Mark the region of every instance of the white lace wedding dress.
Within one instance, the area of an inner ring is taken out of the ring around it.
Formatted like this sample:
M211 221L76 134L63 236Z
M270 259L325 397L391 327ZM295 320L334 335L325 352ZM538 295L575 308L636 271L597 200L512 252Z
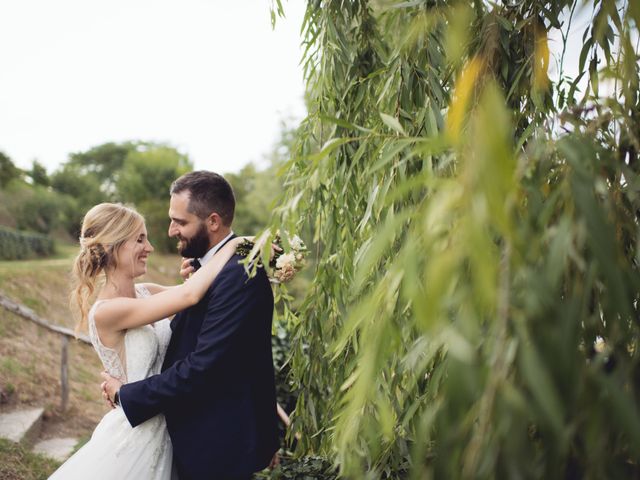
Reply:
M159 415L132 429L122 410L119 407L106 414L98 424L89 441L60 467L50 478L58 480L80 479L103 480L148 479L153 480L168 480L172 478L172 448L163 414ZM103 345L98 336L94 319L94 311L104 300L95 302L88 315L89 333L91 341L105 368L111 375L126 383L140 380L160 372L168 344L171 337L171 331L168 318L154 324L128 330L125 335L123 356L126 368L117 352ZM149 292L141 285L136 285L137 297L148 296Z

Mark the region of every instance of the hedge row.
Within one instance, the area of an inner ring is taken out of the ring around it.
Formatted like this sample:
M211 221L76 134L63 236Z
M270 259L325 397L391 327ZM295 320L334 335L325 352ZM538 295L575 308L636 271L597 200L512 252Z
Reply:
M54 251L54 242L50 237L43 235L32 233L26 233L4 227L0 227L0 259L7 260L14 260L27 258L37 256L46 256L51 255Z

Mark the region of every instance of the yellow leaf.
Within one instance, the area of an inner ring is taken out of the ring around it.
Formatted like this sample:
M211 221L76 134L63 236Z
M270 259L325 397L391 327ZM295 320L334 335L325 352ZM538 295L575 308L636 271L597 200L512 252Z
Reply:
M543 29L537 28L535 32L536 40L535 38L534 61L534 76L533 81L535 90L546 90L549 80L547 73L548 72L550 52L549 50L547 34Z
M482 70L483 64L482 60L478 57L474 57L466 66L461 73L456 83L454 93L447 117L446 129L449 136L455 143L459 140L465 117L476 82Z

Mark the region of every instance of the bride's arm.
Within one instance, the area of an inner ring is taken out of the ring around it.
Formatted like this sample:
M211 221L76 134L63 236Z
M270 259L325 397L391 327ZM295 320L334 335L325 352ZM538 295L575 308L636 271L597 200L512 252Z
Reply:
M229 242L205 265L196 272L183 284L167 289L149 297L141 298L118 297L102 304L95 314L95 321L99 328L114 332L142 326L170 316L191 306L198 303L222 269L234 254L238 245L243 241L244 237L237 237Z

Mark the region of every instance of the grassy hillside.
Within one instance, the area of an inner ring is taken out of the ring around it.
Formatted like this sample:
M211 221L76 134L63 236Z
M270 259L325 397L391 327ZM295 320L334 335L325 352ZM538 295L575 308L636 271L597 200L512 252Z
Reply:
M56 469L59 463L55 461L33 453L16 444L6 440L0 439L0 471L0 479L5 480L42 480L48 478L51 473Z
M87 437L106 410L99 391L101 364L91 346L72 340L69 345L69 362L70 392L69 409L64 416L60 410L60 372L61 336L51 332L0 308L0 412L23 406L44 406L46 410L45 437L64 436ZM76 249L71 246L62 246L58 258L9 262L0 262L0 290L9 297L30 307L39 315L52 323L73 328L74 322L68 308L69 272ZM165 284L176 283L179 257L152 255L149 262L149 273L139 281L152 281Z

